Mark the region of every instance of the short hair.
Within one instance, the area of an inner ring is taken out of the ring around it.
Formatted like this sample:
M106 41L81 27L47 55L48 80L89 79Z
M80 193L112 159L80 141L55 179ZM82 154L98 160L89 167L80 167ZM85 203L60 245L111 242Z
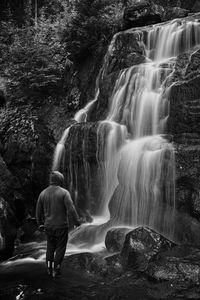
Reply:
M64 175L58 171L52 171L51 175L50 176L50 184L55 184L63 186L64 182Z

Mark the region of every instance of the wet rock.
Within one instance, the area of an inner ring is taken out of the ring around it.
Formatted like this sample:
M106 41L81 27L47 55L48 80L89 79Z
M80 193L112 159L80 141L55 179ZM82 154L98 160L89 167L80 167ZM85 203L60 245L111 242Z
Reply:
M128 233L126 236L123 248L121 252L122 264L125 269L133 269L142 271L146 270L150 261L154 258L156 254L161 252L172 248L175 244L171 242L158 233L148 228L140 227Z
M169 132L173 134L189 133L193 132L200 133L200 101L199 97L200 91L200 84L199 86L200 75L186 81L176 83L171 87L169 100L170 102L170 111L168 123Z
M154 279L158 280L183 281L188 281L192 283L199 284L200 282L200 249L192 247L186 246L175 246L172 250L165 252L159 253L154 259L154 260L149 263L147 270L147 274Z
M104 72L104 76L117 71L145 62L144 49L144 47L142 43L142 31L133 29L127 31L116 34L112 48L107 54L106 59L106 68Z
M9 205L3 198L0 198L0 260L3 260L8 258L13 255L14 248L14 244L17 232L14 214Z
M189 77L189 75L193 77L199 74L200 72L200 65L199 67L200 59L200 50L198 50L194 52L190 57L190 58L189 62L187 66L186 73L185 75L188 77Z
M67 184L68 182L67 188L70 189L71 195L73 199L76 199L76 203L78 212L84 223L85 221L90 223L92 219L89 212L94 212L95 208L98 204L99 186L98 180L97 163L97 156L96 154L98 150L97 133L98 123L89 123L85 123L75 124L70 130L69 135L66 141L65 148L65 158L63 162L60 167L60 171L64 173Z
M176 210L174 214L174 234L173 232L174 237L173 237L175 241L179 244L184 245L192 245L198 247L200 247L200 224L194 217L190 216L188 211L184 213L178 210Z
M168 132L173 134L173 139L176 152L176 204L179 211L182 212L187 213L198 220L200 219L199 209L200 205L200 200L199 196L200 190L200 185L199 181L200 173L199 165L200 155L200 150L199 146L200 142L200 133L199 129L200 121L200 102L199 97L200 93L199 84L200 68L199 70L200 57L199 50L197 50L191 54L187 53L179 55L176 62L172 80L172 81L177 82L171 86L169 94L170 108L168 123Z
M86 249L90 248L96 244L98 244L104 241L108 227L107 223L103 223L105 224L97 225L93 224L89 225L87 224L83 224L70 232L69 237L69 243L73 244L71 245L76 245L84 249Z
M64 262L64 266L65 264L68 266L81 271L96 272L101 273L105 267L105 263L101 256L97 255L99 254L88 253L90 252L85 252L83 253L73 254L67 257Z
M107 232L105 240L105 245L108 251L111 252L118 252L122 250L126 235L130 230L131 229L120 227L118 228L112 228Z
M100 93L98 99L91 112L90 120L95 121L105 119L108 111L109 103L108 99L110 99L117 79L120 72L125 69L145 62L145 54L143 42L143 32L139 30L132 29L116 34L114 38L112 46L106 55L105 62L105 66L104 70L103 75L100 79Z
M121 257L120 253L118 253L113 255L107 256L103 259L106 261L106 273L109 274L120 274L124 273L123 266L122 267Z
M182 134L174 135L174 139L176 142L175 146L176 148L176 201L177 209L183 212L187 212L190 216L196 218L198 221L200 218L200 209L199 211L200 203L200 184L199 180L200 172L199 166L200 154L200 147L199 149L200 138L198 134L193 133L191 134L186 133ZM180 144L177 143L180 142Z

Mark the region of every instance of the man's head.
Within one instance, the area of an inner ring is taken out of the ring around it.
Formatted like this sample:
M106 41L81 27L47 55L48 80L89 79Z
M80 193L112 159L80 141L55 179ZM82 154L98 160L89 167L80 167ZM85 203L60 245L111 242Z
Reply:
M63 186L64 184L64 178L63 174L57 171L53 171L50 176L50 184L54 184L56 185Z

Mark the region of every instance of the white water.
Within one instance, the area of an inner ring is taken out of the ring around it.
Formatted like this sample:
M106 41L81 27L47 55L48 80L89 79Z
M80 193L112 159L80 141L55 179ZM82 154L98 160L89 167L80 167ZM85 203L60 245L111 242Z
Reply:
M70 129L71 126L64 131L64 132L61 138L56 147L54 154L52 170L55 171L57 171L61 169L61 165L65 164L64 163L65 151L65 145Z
M99 93L99 89L97 89L97 91L95 95L95 98L91 101L82 109L78 111L75 115L74 119L79 123L83 122L87 122L88 113L95 102L97 101Z
M117 80L110 102L110 107L106 121L100 124L99 131L101 131L106 122L115 124L108 135L105 150L104 175L102 187L108 197L101 200L104 205L103 215L107 214L109 205L111 216L114 221L113 224L137 226L146 225L162 233L173 240L175 200L175 170L174 151L173 147L164 137L168 115L169 105L167 97L169 92L165 86L165 80L173 71L174 59L182 52L191 51L196 45L200 44L200 28L198 22L176 21L159 26L152 26L148 34L145 49L146 63L123 70ZM128 130L124 131L124 140L119 149L117 130L122 124Z
M172 145L166 139L163 134L165 133L169 110L168 95L170 88L165 87L166 78L173 72L173 68L176 58L180 53L191 52L200 42L200 27L198 21L176 20L171 22L146 28L148 30L140 42L144 47L144 53L146 57L146 62L121 71L115 85L112 96L109 100L110 105L106 120L100 122L98 130L98 145L97 158L99 166L99 177L101 184L100 203L96 214L105 221L112 219L112 225L124 225L133 226L146 225L173 239L173 235L175 200L175 173L174 150ZM99 89L98 80L96 97L75 115L75 121L80 122L87 122L87 116L94 103L98 101ZM64 145L70 129L65 132L56 149L54 160L54 169L59 169L60 161L62 161ZM108 50L108 55L112 55L115 44L115 36ZM103 76L108 63L106 59L100 74ZM102 136L106 142L101 143ZM139 36L143 36L142 31Z

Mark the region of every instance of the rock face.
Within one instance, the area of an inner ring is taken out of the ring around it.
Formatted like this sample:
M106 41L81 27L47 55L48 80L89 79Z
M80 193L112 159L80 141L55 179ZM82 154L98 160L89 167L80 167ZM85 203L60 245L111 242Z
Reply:
M143 35L142 31L138 30L127 30L127 31L116 34L113 40L110 48L109 48L104 60L104 65L102 75L99 82L100 91L96 105L93 106L89 115L89 120L94 121L98 121L106 118L106 115L108 111L109 105L108 99L111 97L118 75L125 69L135 65L138 65L145 62L144 47L143 42L142 44Z
M199 85L200 75L199 64L200 60L199 49L190 55L181 56L177 61L175 68L176 83L172 85L169 98L170 104L170 110L168 124L168 129L173 138L177 152L176 160L177 168L176 166L177 174L177 187L176 191L177 207L184 212L188 211L190 215L198 219L200 218L199 211L200 200L199 198L200 184L199 180L200 172L199 168L200 150L199 143L200 145L200 132L199 128L200 122L200 90Z
M22 222L25 216L31 215L33 217L35 214L35 203L41 190L47 186L49 182L49 174L51 171L52 160L54 148L59 135L59 130L63 130L62 126L66 127L66 122L61 121L64 116L64 114L60 108L59 116L54 105L46 108L32 108L27 106L16 108L11 107L1 109L0 114L0 126L1 124L0 134L1 148L0 146L1 157L0 162L1 166L0 177L0 196L4 197L11 205L14 209L16 204L17 213ZM57 119L57 124L55 123L55 119ZM25 212L21 213L24 208Z
M122 263L124 268L137 270L144 271L148 266L149 261L154 258L155 255L159 252L159 253L163 251L171 249L175 244L171 242L159 234L148 228L140 227L128 233L126 236L122 251L121 250Z
M2 198L0 198L0 261L8 258L13 254L14 248L14 244L16 236L16 231L15 216L7 202Z
M178 282L184 281L188 281L194 284L199 284L200 280L200 250L195 248L185 246L185 247L176 246L172 250L158 254L156 258L153 262L150 262L147 270L147 274L154 279L159 280L179 281Z

